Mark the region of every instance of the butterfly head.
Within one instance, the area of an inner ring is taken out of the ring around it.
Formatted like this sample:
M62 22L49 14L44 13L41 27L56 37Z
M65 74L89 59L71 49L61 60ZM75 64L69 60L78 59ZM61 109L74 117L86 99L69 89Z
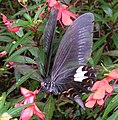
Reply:
M49 77L45 78L41 83L41 86L47 91L49 91L51 85L50 80L50 78Z
M41 86L49 93L51 93L55 95L59 94L59 92L57 88L56 86L55 88L55 83L51 81L50 77L48 77L41 82Z

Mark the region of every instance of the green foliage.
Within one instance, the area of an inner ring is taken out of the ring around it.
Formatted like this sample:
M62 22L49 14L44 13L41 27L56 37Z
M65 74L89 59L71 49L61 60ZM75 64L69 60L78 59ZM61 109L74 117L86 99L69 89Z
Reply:
M18 96L20 95L19 89L21 86L26 88L32 90L32 91L39 87L41 79L41 75L44 75L43 67L45 60L45 56L42 39L42 35L44 31L45 25L48 19L49 15L48 7L44 0L29 0L26 9L19 3L12 0L0 0L0 12L6 15L10 21L16 21L12 27L17 27L19 26L23 28L19 31L15 33L9 32L7 28L3 23L1 16L0 23L0 52L7 51L7 54L0 58L0 86L1 84L0 91L1 95L0 100L0 119L6 112L10 116L15 117L13 118L19 117L22 110L29 105L25 105L20 107L14 108L14 105L22 100L23 98ZM89 63L97 69L98 73L98 78L103 78L105 73L112 69L118 69L118 20L117 22L118 16L118 2L115 0L110 1L106 0L97 0L99 1L91 0L81 1L77 0L77 2L73 0L59 0L66 4L70 3L70 10L78 14L86 12L91 12L94 14L95 18L94 38L92 58L90 59ZM65 119L70 120L70 119L75 120L81 119L82 120L88 119L89 120L95 119L96 120L118 120L118 96L115 92L106 102L104 107L101 111L97 105L92 109L86 109L86 111L82 110L77 104L66 98L62 95L59 99L50 95L48 97L47 93L42 93L38 95L37 104L46 116L45 120L54 120L56 119L61 120ZM59 39L61 40L64 32L59 24L58 24L56 32L54 44L54 48L52 52L54 56L56 51L59 44ZM14 62L14 64L10 66L10 62ZM45 9L43 17L41 14ZM42 5L41 9L37 8ZM118 92L117 86L115 91Z
M45 120L51 120L53 115L54 110L55 106L54 108L55 104L54 106L55 103L53 98L50 94L50 96L47 100L46 104L45 104L44 108L45 116L46 114Z

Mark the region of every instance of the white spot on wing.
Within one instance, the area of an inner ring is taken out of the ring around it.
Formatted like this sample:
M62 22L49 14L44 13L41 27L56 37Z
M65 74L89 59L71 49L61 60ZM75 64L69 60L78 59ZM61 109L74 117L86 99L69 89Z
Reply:
M88 72L86 71L82 71L83 66L81 66L76 70L76 74L74 76L74 81L82 82L82 80L88 78L88 77L83 75Z
M82 68L85 66L81 66L76 70L76 74L78 72L82 72Z
M74 81L82 82L82 80L88 78L86 77L80 77L78 78L74 78Z

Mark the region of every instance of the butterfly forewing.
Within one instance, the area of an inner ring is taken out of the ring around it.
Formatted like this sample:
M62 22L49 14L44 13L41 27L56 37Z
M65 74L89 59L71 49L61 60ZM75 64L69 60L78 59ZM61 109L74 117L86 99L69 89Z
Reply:
M84 14L79 17L74 21L73 25L68 28L64 36L63 37L58 49L53 66L52 70L51 79L51 80L56 82L58 84L69 82L68 79L73 76L74 76L75 72L78 67L82 65L86 65L89 58L91 54L92 41L93 35L93 25L94 17L92 13L88 13Z
M55 31L56 26L57 22L57 18L58 10L56 9L52 9L50 15L49 19L44 32L43 38L45 43L44 42L45 47L45 51L46 55L44 68L45 70L45 75L46 77L49 73L48 74L50 65L51 54L51 51L53 43Z

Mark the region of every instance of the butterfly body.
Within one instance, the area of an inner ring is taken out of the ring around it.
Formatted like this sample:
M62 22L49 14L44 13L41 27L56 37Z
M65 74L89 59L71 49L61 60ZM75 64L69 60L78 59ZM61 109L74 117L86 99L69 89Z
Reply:
M87 64L89 57L90 59L91 54L91 50L93 41L92 36L93 38L93 25L94 17L92 13L86 13L77 18L73 23L73 25L68 28L61 41L56 54L53 65L51 69L51 72L48 71L50 67L50 63L49 62L51 57L50 56L51 50L47 51L46 52L46 59L47 61L45 65L45 75L44 79L41 83L41 86L49 93L56 95L60 94L64 94L68 97L76 101L84 110L84 106L82 101L80 98L83 93L87 93L90 92L90 88L91 88L95 80L96 76L95 77L96 72L95 71L92 67L88 67ZM44 36L46 50L52 48L48 43L53 43L54 37L53 37L55 26L56 28L56 20L58 12L58 11L53 10L51 14L48 22L47 27L48 28ZM47 66L48 70L46 68Z

